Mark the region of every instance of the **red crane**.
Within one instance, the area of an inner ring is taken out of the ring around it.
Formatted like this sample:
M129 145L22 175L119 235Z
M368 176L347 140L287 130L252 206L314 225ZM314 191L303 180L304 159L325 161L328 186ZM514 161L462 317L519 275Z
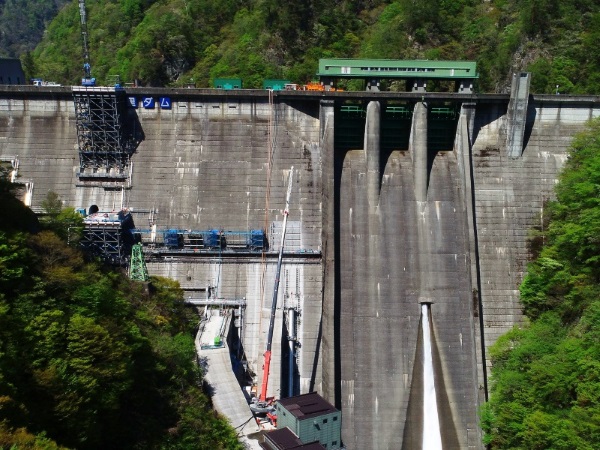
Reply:
M281 240L278 257L277 269L275 278L273 295L269 328L268 332L266 350L264 354L263 376L259 402L267 402L267 390L271 358L271 350L273 333L276 310L279 284L283 253L285 236L286 232L287 220L289 213L289 205L292 187L293 167L292 165L289 176L285 210L282 229Z

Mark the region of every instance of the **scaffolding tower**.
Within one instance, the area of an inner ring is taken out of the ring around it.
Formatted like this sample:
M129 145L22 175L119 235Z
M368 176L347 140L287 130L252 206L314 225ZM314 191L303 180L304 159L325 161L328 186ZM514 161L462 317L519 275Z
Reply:
M133 242L133 235L131 231L134 227L132 216L129 211L124 210L117 212L98 212L87 216L84 220L84 231L81 246L88 252L101 258L107 263L122 266L126 265L131 253Z
M78 175L79 179L86 178L127 180L129 176L129 168L130 158L135 150L135 142L128 138L125 119L127 115L127 99L124 91L117 87L94 87L74 86L73 90L80 164Z

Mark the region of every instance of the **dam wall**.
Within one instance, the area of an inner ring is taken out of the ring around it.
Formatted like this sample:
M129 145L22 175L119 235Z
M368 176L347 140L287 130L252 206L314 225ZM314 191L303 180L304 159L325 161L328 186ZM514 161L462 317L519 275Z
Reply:
M279 292L269 396L286 396L286 310L298 311L297 393L318 391L343 411L342 438L347 448L419 448L422 431L421 304L430 304L433 354L444 448L482 448L476 409L486 397L487 348L503 333L522 320L517 291L533 251L528 244L529 229L542 226L542 205L553 196L553 188L574 134L584 128L586 121L600 114L598 97L529 96L521 156L507 150L508 96L371 93L270 93L266 91L208 92L185 90L132 89L127 96L171 96L172 109L130 109L128 115L142 137L131 161L131 176L122 190L81 182L73 101L69 88L25 89L0 86L0 160L19 161L18 177L32 186L31 207L38 212L49 190L57 193L65 205L84 209L95 203L102 211L129 208L139 229L155 223L161 228L238 230L265 229L270 246L268 253L251 255L174 255L148 260L149 274L170 277L180 282L186 297L214 296L246 300L239 328L242 349L259 386L275 276L278 241L291 166L294 172L288 232ZM452 126L432 134L435 108L451 105L456 113ZM344 117L344 106L361 104L357 118Z
M16 93L0 99L0 158L7 160L18 158L20 180L34 183L30 206L39 211L48 191L55 191L66 206L86 209L95 204L102 211L120 210L123 206L131 211L137 228L149 228L150 220L161 229L205 230L209 229L243 231L263 228L269 237L270 250L278 251L277 227L282 222L289 171L294 167L287 252L318 256L320 249L321 186L318 105L300 101L293 107L270 98L265 90L259 98L172 95L172 109L130 109L129 114L143 138L132 158L130 182L122 189L87 185L78 178L79 163L73 99L69 90L58 88L43 97L28 98L39 93ZM159 263L149 263L149 274L168 276L190 289L187 297L210 285L221 298L246 298L242 342L251 373L255 373L260 386L275 275L276 255L262 258L259 252L254 258L222 259L217 255L184 259L172 257ZM299 329L302 351L297 359L299 387L303 392L321 388L317 351L322 299L320 264L314 258L289 260L286 255L279 293L276 340L288 340L281 333L282 314L285 308L296 307L302 311ZM274 343L272 376L269 381L269 395L279 397L281 346Z
M521 321L522 317L518 290L526 269L526 264L533 255L528 237L533 229L543 227L543 205L554 196L553 190L559 172L567 158L567 151L574 135L583 129L587 121L600 115L600 106L594 98L569 99L556 96L537 96L529 106L523 153L519 158L511 158L505 147L505 136L507 124L505 107L501 105L478 105L475 112L472 140L472 174L474 185L475 222L477 234L477 247L480 272L480 290L486 346L493 344L499 336Z

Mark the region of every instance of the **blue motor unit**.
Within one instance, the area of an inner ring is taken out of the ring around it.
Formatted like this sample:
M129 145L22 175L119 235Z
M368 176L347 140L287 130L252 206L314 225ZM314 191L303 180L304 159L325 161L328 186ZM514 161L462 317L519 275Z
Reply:
M207 248L220 248L223 242L221 234L219 230L213 229L203 233L204 241L204 246Z
M164 243L165 247L172 249L180 248L182 245L182 235L176 230L170 229L172 230L166 230L163 235L164 237Z
M229 251L233 252L240 251L262 251L268 249L268 242L264 230L236 231L225 231L217 229L205 230L195 230L167 229L163 231L163 247L172 250L210 250ZM132 235L136 242L143 242L143 235L151 234L151 230L140 230L132 229Z
M263 230L251 230L248 243L250 248L253 250L260 250L264 248L266 243L265 234Z

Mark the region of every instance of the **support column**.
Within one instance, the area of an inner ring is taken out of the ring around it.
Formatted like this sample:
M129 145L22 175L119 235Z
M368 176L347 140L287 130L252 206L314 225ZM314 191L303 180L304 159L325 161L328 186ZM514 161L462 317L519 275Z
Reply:
M478 381L474 387L473 398L477 399L478 405L488 400L487 393L487 374L485 352L484 328L481 298L481 287L477 231L477 218L475 214L475 202L472 157L473 135L476 107L475 103L462 103L455 147L463 192L465 193L464 201L469 240L468 255L470 263L470 286L472 294L470 308L471 325L473 346L474 374L473 379ZM471 429L467 430L467 442L470 448L479 448L483 438L481 428L474 425Z
M423 202L427 200L428 177L427 120L427 108L425 102L419 102L414 106L412 125L409 147L412 157L414 172L414 181L415 197L416 201Z
M365 157L367 165L367 179L368 199L370 207L376 207L379 202L380 182L381 178L380 173L380 136L381 110L380 103L376 101L370 101L367 107L365 130L364 145Z
M336 385L340 376L340 368L336 360L336 352L339 348L339 319L335 319L339 311L339 304L336 308L335 287L336 283L335 238L335 174L334 129L334 102L329 100L322 100L320 104L320 142L322 158L322 203L323 207L322 216L322 237L321 241L323 264L323 275L322 323L321 327L322 333L322 396L339 408L341 401L340 387ZM311 379L311 390L319 390L319 380ZM312 373L317 374L316 367Z

